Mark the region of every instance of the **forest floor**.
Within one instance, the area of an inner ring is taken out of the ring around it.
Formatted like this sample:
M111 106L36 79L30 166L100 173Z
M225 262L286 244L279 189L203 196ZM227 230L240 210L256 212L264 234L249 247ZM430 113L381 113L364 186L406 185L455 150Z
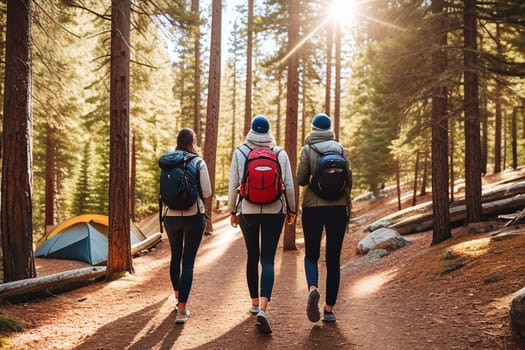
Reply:
M169 277L169 246L166 238L150 252L134 259L135 273L109 283L101 282L51 297L34 299L18 303L0 302L0 313L20 318L24 323L24 331L10 334L7 349L272 349L276 348L299 349L525 349L525 342L513 335L509 322L509 306L515 292L525 286L525 233L501 241L490 241L491 236L500 231L525 232L525 226L515 226L484 233L472 233L467 226L454 228L451 239L431 247L431 231L405 236L412 244L376 261L356 256L356 245L366 234L364 227L397 209L397 198L387 197L379 200L356 202L352 210L353 216L344 244L339 297L335 310L338 319L336 323L309 322L306 316L307 290L303 267L304 247L299 230L296 250L284 252L281 241L276 258L274 292L267 312L274 332L269 335L259 333L255 317L248 312L250 302L245 277L245 248L240 230L232 228L224 215L215 214L214 234L204 238L196 261L193 284L188 305L192 317L183 325L175 324L175 312ZM38 275L85 266L80 263L62 260L37 259ZM325 269L321 258L320 287L323 302ZM455 252L456 260L442 259L447 251Z

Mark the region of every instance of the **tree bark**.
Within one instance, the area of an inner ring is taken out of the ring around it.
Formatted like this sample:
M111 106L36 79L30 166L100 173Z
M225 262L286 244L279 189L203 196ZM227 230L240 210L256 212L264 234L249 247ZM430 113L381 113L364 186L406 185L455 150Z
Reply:
M466 215L466 223L480 222L482 217L481 200L481 154L480 131L479 106L479 90L478 77L479 71L477 55L477 29L476 0L465 0L464 5L464 64L465 68L464 77L464 95L465 117L464 129L465 131L465 176L466 186L465 190L467 214Z
M133 273L130 238L129 197L129 118L130 48L130 22L131 0L113 0L111 14L111 58L110 81L110 166L109 189L109 231L107 273L107 278L111 280L119 278L125 271Z
M300 25L299 22L299 4L298 0L289 0L289 17L290 19L288 29L288 51L290 54L287 60L287 67L288 71L287 82L287 102L286 119L285 142L285 148L289 157L292 169L297 169L297 145L298 115L298 50L294 47L298 42ZM296 226L295 224L290 225L286 224L283 245L284 250L296 250L295 242ZM292 175L294 179L293 183L296 184L295 175L295 170ZM296 203L298 197L296 188Z
M495 106L494 143L494 173L498 173L501 172L501 165L502 159L501 157L502 151L501 147L502 143L502 102L501 93L503 86L500 80L496 78L496 83L494 99ZM502 50L501 45L500 30L500 26L497 22L496 27L496 37L497 55L500 59ZM467 11L474 11L475 2L471 0L474 4L469 5L471 8L467 9L467 3L465 3L465 16L467 16ZM477 30L473 28L472 19L470 19L470 31L475 30L477 35ZM467 40L467 34L465 31L465 40ZM468 50L467 42L465 42L465 46ZM473 46L471 42L469 46ZM466 70L470 67L466 66ZM468 24L465 21L465 26ZM468 39L472 41L472 38Z
M52 226L54 225L55 202L56 186L55 163L55 146L52 134L52 128L48 126L47 129L46 142L46 146L45 187L45 227Z
M512 167L515 171L517 169L518 163L517 142L518 142L517 137L517 107L514 107L512 114L511 125L512 141L511 139L512 157Z
M33 277L36 275L32 245L32 140L31 81L32 77L31 64L31 7L32 1L28 0L7 1L7 20L5 70L5 84L3 114L3 142L1 202L1 228L3 257L4 283Z
M135 215L136 207L136 166L137 162L136 157L136 136L137 135L133 134L131 144L131 161L130 165L131 169L130 168L131 173L130 178L130 196L129 194L130 202L130 207L129 212L130 218L134 223L136 219Z
M253 58L253 27L254 5L254 0L248 0L248 12L247 35L246 78L245 101L244 126L244 136L248 133L251 127L252 111L252 89L253 79L252 74Z
M282 121L281 112L281 97L283 93L283 74L282 70L279 70L278 89L277 103L277 107L276 136L275 134L276 142L277 144L281 144L281 134L282 126L281 119Z
M419 168L420 160L419 162L420 156L420 151L418 150L416 150L416 157L414 169L414 178L413 191L412 202L412 206L416 205L417 188L418 184L418 176Z
M448 192L448 131L447 108L447 89L444 83L439 83L432 92L432 195L434 228L433 232L431 245L437 244L451 237L449 217ZM437 33L436 47L432 57L432 74L438 82L440 76L444 74L447 68L447 39L446 24L443 0L432 0L432 12L436 17L434 24L435 29L433 33Z
M327 29L327 48L326 55L327 53L326 74L325 97L325 113L330 116L331 110L331 89L332 81L331 83L332 73L332 55L333 45L334 39L333 41L334 32L332 22L329 22ZM330 9L330 3L328 0L325 8Z
M212 0L212 20L210 53L208 93L206 126L205 139L204 158L208 167L212 188L212 193L215 193L216 165L217 138L218 136L218 123L220 107L220 92L221 70L221 38L222 16L222 0ZM206 221L206 232L213 233L212 218L213 220L213 196L205 200L206 211L209 217Z
M201 80L200 61L200 21L199 0L192 0L191 7L192 13L194 14L196 22L193 27L194 43L194 86L195 90L194 105L194 130L196 134L197 144L200 146L202 142L201 117L200 109L201 99L201 85L200 78Z
M340 140L340 117L341 95L341 35L342 37L341 28L341 24L340 20L336 22L335 48L335 81L334 104L334 131L336 140Z

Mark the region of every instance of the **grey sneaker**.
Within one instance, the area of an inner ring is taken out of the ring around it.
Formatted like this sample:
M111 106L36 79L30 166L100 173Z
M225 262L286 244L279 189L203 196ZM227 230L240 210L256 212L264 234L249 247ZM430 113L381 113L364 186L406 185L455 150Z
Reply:
M271 334L272 332L272 330L266 314L265 311L261 310L257 313L257 322L259 323L261 332L267 334Z
M319 307L318 305L320 297L320 294L318 288L315 288L310 291L308 295L307 308L307 314L308 318L311 322L315 322L319 321L320 317Z
M252 305L250 309L250 313L254 314L254 315L258 314L260 310L259 306L254 306Z
M190 311L187 309L183 310L178 310L177 313L176 320L176 324L181 324L185 323L188 319L190 315Z
M334 313L333 312L329 312L325 310L324 309L323 316L323 322L334 322L336 321L336 317Z

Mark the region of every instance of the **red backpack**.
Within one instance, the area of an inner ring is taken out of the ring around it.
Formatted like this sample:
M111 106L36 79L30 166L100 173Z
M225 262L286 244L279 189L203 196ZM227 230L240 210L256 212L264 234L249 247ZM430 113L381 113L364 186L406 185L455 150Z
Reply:
M243 177L239 191L241 197L255 204L264 204L271 203L279 199L284 192L285 188L282 178L282 173L278 159L278 155L282 149L280 147L276 150L265 147L261 147L252 149L245 145L249 150L247 156L239 147L239 150L246 158Z

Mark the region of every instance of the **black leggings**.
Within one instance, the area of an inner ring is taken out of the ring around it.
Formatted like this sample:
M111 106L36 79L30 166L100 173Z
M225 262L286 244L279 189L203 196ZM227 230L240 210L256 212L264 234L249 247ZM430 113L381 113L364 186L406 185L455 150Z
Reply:
M284 222L285 215L281 214L254 214L240 215L239 222L247 250L246 276L250 295L251 298L266 297L270 300L274 282L274 261L278 243ZM259 256L262 269L260 281L261 287L259 295L258 273L259 263Z
M205 220L204 215L200 213L192 216L165 216L164 223L169 241L171 250L170 277L172 285L174 290L179 291L178 300L183 303L187 302L193 279L193 271L195 259L199 246L203 236L205 225ZM181 270L181 259L182 261L182 273Z
M325 206L321 207L306 207L302 209L302 222L304 234L305 246L305 260L304 258L305 271L308 287L312 285L317 287L319 275L318 270L318 262L320 255L320 250L323 228L325 228L326 234L326 249L325 253L327 274L326 275L326 296L325 301L327 305L331 306L335 305L338 293L340 280L340 258L343 240L348 222L347 210L345 206Z

